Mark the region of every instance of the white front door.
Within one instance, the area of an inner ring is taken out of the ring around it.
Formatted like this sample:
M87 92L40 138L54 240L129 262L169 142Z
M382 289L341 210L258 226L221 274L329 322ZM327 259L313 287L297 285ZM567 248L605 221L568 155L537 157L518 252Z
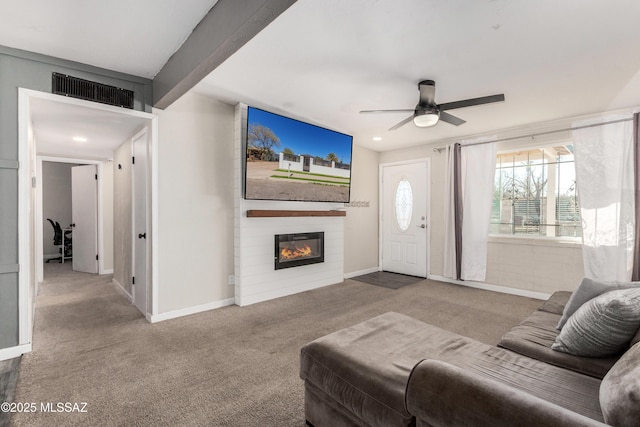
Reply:
M72 167L72 231L71 235L72 241L72 266L74 271L93 273L98 273L97 217L97 165L85 165ZM62 223L62 229L67 228Z
M133 189L132 193L133 219L133 271L134 275L133 294L134 304L145 317L147 313L147 280L148 262L147 255L148 243L150 240L149 230L147 226L147 165L148 161L147 150L147 133L145 132L133 138L132 147L134 161L133 168Z
M386 271L422 277L427 277L427 272L428 208L427 204L428 186L428 166L426 160L413 163L383 166L382 171L382 247L382 269Z

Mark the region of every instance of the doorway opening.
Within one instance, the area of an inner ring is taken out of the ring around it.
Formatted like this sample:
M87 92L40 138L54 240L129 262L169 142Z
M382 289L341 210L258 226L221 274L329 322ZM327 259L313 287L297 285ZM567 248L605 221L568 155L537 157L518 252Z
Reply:
M113 223L113 154L116 148L144 129L148 134L146 150L153 153L157 144L157 117L153 114L120 108L57 95L19 88L19 196L19 262L22 267L19 273L19 344L31 347L33 311L37 285L43 278L44 251L43 246L43 229L44 221L42 209L42 161L63 162L88 165L83 174L94 179L90 186L95 188L100 179L110 180L111 186L97 185L94 206L96 219L87 234L95 236L95 248L88 251L90 264L96 265L97 274L110 274L118 267L114 258L113 225L107 226L109 222ZM155 311L156 295L152 272L157 251L152 250L150 240L149 249L150 256L130 259L131 263L145 263L141 268L149 272L149 295L144 295L150 302L142 313L148 319ZM146 193L142 196L145 200L154 200L157 177L154 173L154 158L149 161L150 178L143 187ZM149 203L151 207L148 217L148 228L150 236L154 233L153 220L155 214L155 204ZM76 239L81 233L73 220L69 225ZM74 263L79 254L78 242L74 240ZM84 216L93 217L94 213L90 212ZM86 194L78 199L88 198Z
M50 156L37 156L36 183L40 183L36 188L36 285L44 280L43 264L53 262L72 263L74 271L78 271L103 275L113 273L112 221L109 213L112 203L111 178L104 179L103 172L110 175L110 163L94 160L65 158ZM60 236L56 236L56 228L59 224Z

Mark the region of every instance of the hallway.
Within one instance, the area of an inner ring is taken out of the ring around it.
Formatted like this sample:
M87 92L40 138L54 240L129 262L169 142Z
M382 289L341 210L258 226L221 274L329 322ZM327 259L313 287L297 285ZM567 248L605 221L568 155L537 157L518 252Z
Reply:
M39 287L36 302L34 325L33 352L37 354L40 350L53 348L59 343L72 339L77 341L100 339L99 334L122 323L138 320L146 324L146 320L115 287L112 283L112 275L99 275L72 271L72 263L45 263L44 272L44 280Z
M101 384L93 382L92 373L108 371L112 363L105 359L103 349L126 339L120 332L123 325L145 327L149 324L133 305L112 285L112 275L98 275L72 271L72 263L44 263L44 281L40 284L36 298L33 340L33 351L22 356L15 395L15 402L67 402L87 402L88 396L87 390L96 389ZM14 413L11 417L11 425L39 425L53 421L56 414L42 413L38 406L38 414ZM92 358L84 357L93 353ZM96 356L94 352L103 352Z

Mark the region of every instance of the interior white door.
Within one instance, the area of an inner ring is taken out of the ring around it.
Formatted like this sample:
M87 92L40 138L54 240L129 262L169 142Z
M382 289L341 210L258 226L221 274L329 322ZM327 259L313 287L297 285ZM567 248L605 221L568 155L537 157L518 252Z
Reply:
M427 242L428 224L427 215L428 211L427 200L428 166L426 161L405 164L384 166L382 170L382 187L383 191L382 202L382 269L386 271L422 277L427 277Z
M75 166L71 168L72 174L72 247L73 254L72 265L74 271L93 273L98 273L97 214L97 165L85 165L83 166Z
M134 274L133 293L134 305L146 316L147 312L147 301L148 243L150 239L147 226L147 203L148 199L147 186L147 167L148 163L147 140L147 133L143 132L134 138L132 145L133 157L134 158L132 179L133 179L132 203L133 211L133 270Z

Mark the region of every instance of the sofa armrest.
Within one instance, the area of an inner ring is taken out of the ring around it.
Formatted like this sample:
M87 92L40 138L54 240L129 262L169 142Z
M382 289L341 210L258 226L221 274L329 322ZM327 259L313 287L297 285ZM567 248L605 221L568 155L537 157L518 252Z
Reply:
M603 426L604 424L499 382L485 378L471 371L438 360L424 360L414 367L408 382L406 396L406 405L408 412L422 422L434 427L447 426L512 426L516 425L536 427L547 426Z

